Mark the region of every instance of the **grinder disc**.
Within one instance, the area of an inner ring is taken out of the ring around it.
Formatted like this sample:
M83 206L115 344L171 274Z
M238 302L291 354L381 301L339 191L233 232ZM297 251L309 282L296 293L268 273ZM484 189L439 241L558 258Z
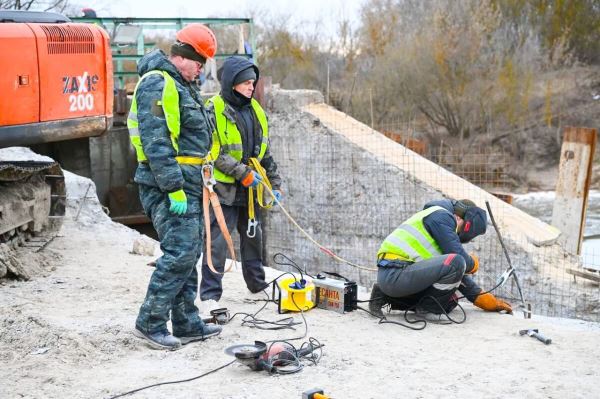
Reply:
M259 357L265 353L267 348L265 343L256 340L254 344L243 344L231 346L224 350L225 353L238 359L255 359Z

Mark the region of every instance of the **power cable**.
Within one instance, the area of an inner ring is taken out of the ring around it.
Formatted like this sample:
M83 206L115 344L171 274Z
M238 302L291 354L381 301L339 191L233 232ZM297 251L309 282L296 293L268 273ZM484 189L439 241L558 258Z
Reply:
M112 396L107 399L114 399L126 396L135 393L140 392L140 391L154 387L165 385L181 383L187 382L199 379L205 376L209 375L218 371L234 363L236 360L234 360L216 368L209 371L200 375L191 378L180 380L168 381L149 385L138 388L127 392Z

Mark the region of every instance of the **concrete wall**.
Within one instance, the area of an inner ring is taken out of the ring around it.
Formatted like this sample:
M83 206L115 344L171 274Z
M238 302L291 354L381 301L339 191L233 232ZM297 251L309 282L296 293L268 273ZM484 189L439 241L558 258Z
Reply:
M337 111L326 110L327 115L317 116L324 105L322 94L312 91L290 91L273 89L268 100L269 117L271 132L271 150L284 180L284 205L299 225L319 243L349 261L368 268L375 268L376 252L384 238L404 220L418 210L428 201L445 197L474 199L483 208L486 200L490 201L514 266L518 271L527 301L533 302L534 312L552 315L588 317L600 308L599 302L590 299L588 288L571 284L571 278L565 274L565 268L580 267L580 258L570 256L556 243L559 231L507 204L381 135L373 130L357 140L346 127L349 122L358 129L369 129L345 114L330 116ZM265 214L264 223L267 263L290 271L289 267L274 264L271 257L279 251L290 257L301 267L314 274L321 271L335 271L368 287L376 280L376 273L359 269L339 262L326 255L291 223L280 209L274 208ZM477 252L483 265L477 281L485 289L493 288L497 278L508 266L491 223L486 234L467 246L467 250ZM495 293L513 300L518 297L514 283L509 283Z

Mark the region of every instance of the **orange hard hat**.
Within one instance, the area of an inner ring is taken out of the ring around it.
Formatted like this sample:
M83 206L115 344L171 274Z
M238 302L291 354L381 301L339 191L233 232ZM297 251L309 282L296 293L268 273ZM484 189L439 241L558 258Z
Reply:
M202 24L198 23L193 23L186 26L176 33L176 39L180 42L188 44L193 47L196 52L206 58L213 58L217 49L217 41L215 35L209 28Z

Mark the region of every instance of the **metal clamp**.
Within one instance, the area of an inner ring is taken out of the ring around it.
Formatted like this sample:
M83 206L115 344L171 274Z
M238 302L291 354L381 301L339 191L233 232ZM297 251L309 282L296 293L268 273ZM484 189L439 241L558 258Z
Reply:
M497 280L496 282L497 286L496 288L502 287L508 280L510 278L514 271L514 269L510 268L508 268Z
M246 234L247 234L247 237L252 238L254 238L256 234L256 230L258 225L258 221L254 218L250 218L249 220L248 218L248 226Z

